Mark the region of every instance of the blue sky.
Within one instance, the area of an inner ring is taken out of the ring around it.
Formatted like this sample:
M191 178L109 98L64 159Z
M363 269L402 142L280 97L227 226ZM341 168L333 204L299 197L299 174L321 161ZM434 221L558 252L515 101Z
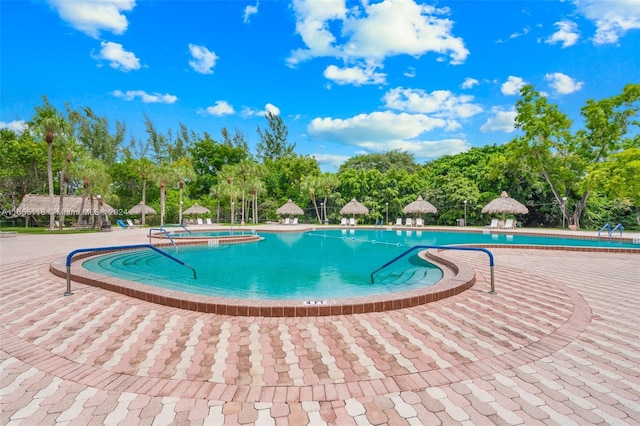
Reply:
M436 1L396 0L345 1L335 0L281 1L151 0L1 0L1 97L0 126L20 130L46 95L57 108L90 106L96 113L127 124L127 139L146 140L144 113L161 132L178 131L180 122L199 134L206 132L219 141L221 127L243 132L252 150L259 140L256 128L266 128L265 111L281 115L297 153L315 156L325 171L333 171L350 156L399 149L412 153L421 162L485 145L506 143L518 134L512 127L519 87L530 82L580 125L579 111L587 99L600 99L619 94L624 84L640 81L640 0L491 1L475 0Z

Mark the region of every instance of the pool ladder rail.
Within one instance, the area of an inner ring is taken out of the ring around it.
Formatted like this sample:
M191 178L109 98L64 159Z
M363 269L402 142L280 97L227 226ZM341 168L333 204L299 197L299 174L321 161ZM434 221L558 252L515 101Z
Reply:
M194 279L197 279L196 270L192 267L181 260L150 244L138 244L134 245L114 246L105 247L78 249L74 250L67 255L66 262L66 271L67 289L64 295L67 296L73 295L71 288L71 264L72 258L75 254L89 252L111 251L124 250L143 248L149 248L174 261L181 265L186 267L192 270Z
M600 234L605 230L607 230L610 239L613 235L616 231L620 231L620 237L622 237L622 233L624 228L622 224L618 223L615 227L611 228L611 224L607 223L599 230L598 235L599 238Z

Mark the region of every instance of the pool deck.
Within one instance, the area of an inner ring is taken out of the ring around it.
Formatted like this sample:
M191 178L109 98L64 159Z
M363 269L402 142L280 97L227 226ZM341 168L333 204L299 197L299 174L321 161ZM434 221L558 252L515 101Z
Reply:
M54 235L22 235L0 239L0 411L0 425L91 425L95 424L204 425L315 425L558 424L640 424L640 253L613 253L501 248L494 249L496 295L489 294L487 256L477 252L449 252L445 255L476 270L476 284L465 292L434 303L391 311L339 316L284 318L242 317L208 314L153 304L91 286L74 284L74 296L63 297L66 281L50 273L48 264L77 248L146 243L147 229L115 229L107 233ZM595 232L549 231L566 235L595 235ZM305 226L269 226L264 229L295 230ZM624 233L625 238L640 238L640 233Z

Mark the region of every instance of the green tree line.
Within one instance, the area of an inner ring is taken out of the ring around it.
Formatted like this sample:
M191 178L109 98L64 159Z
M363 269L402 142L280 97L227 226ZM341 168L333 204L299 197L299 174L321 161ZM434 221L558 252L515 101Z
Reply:
M553 103L531 85L524 87L515 106L517 114L515 124L520 134L504 145L490 145L419 164L412 154L398 150L353 156L334 173L322 172L314 157L298 154L281 117L267 112L265 128L257 127L258 144L252 153L242 131L223 128L218 137L206 132L199 134L178 123L178 131L160 132L145 114L144 119L146 138L125 140L126 124L96 114L90 107L57 109L45 96L22 132L0 129L0 203L6 218L10 218L26 193L44 194L60 199L73 194L91 200L97 196L122 212L141 202L156 209L158 216L142 216L142 222L151 225L180 222L183 210L196 203L209 208L213 221L238 223L255 223L278 219L275 210L290 198L305 210L306 222L340 221L339 209L354 197L371 211L361 222L392 221L402 216L402 209L420 195L439 209L437 214L424 215L425 224L452 225L465 216L469 225L487 225L489 217L481 213L481 208L504 191L527 206L530 214L517 217L525 227L558 227L565 223L587 229L599 228L603 223L622 224L627 229L640 229L640 134L639 130L640 84L628 84L616 95L603 100L588 100L581 110L581 122L576 125ZM55 218L51 214L48 225L53 229Z

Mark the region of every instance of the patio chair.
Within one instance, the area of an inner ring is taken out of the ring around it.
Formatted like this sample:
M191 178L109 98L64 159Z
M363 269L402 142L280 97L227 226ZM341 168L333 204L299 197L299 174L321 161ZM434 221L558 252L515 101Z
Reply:
M291 224L293 225L297 225L299 224L298 219L298 217L294 217L292 220Z
M396 221L396 226L402 226L402 218L397 218Z
M489 225L485 226L486 228L495 229L499 227L499 219L497 218L493 218L491 221L491 223Z
M424 222L422 218L416 218L416 221L415 226L418 227L422 227L424 226Z
M206 218L205 221L206 224L208 225L212 225L212 222L210 218Z
M413 226L412 219L410 218L406 218L405 222L405 226Z
M290 218L288 217L286 218L285 219L283 224L286 225L290 225L291 223Z
M342 226L346 226L348 225L347 220L347 218L343 217L341 219L340 225Z
M202 218L197 218L197 224L199 225L203 225L204 223Z
M120 227L125 229L129 229L129 226L121 219L119 219L118 218L117 223Z
M515 227L514 223L514 219L508 218L508 220L507 218L503 227L505 229L514 229Z
M349 221L349 226L356 226L356 222L355 218L350 218Z
M130 227L132 228L138 226L134 224L131 219L126 219L126 222L129 228Z

